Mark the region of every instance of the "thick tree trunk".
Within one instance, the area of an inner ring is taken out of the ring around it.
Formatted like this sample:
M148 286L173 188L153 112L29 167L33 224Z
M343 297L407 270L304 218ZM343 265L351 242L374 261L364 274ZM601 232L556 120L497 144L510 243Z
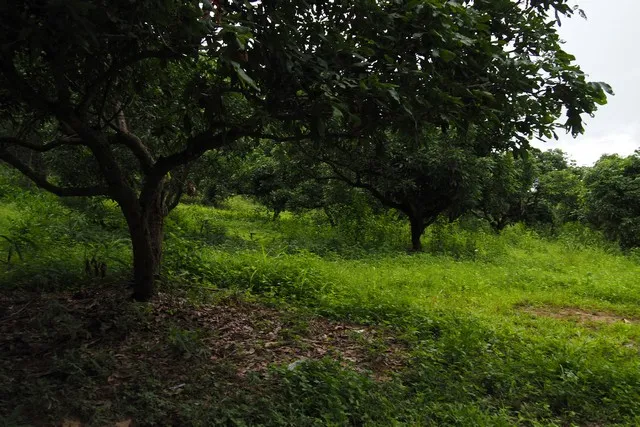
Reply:
M155 203L140 212L127 214L128 226L132 241L133 257L133 278L134 298L139 301L149 300L155 294L155 283L160 270L164 232L164 212L160 203Z
M425 230L425 226L423 218L419 216L415 216L411 215L413 216L409 216L410 223L411 237L412 246L411 250L414 252L418 252L422 251L422 247L421 238Z

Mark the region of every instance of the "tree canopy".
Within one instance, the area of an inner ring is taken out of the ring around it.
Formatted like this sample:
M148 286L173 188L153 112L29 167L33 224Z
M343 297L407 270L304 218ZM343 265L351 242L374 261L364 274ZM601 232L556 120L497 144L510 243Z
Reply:
M617 155L604 155L585 176L585 183L587 188L586 201L587 216L590 222L599 227L611 238L618 240L623 248L640 247L640 150L637 150L634 154L624 158Z

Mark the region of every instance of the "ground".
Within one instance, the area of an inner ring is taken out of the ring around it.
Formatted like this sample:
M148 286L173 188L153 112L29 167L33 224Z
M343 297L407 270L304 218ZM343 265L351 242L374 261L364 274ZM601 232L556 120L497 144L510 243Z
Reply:
M128 391L142 384L161 390L159 398L173 401L199 399L206 403L206 396L188 394L202 389L202 379L215 372L233 387L251 388L248 376L269 377L268 366L278 365L293 370L300 362L330 358L382 382L391 371L401 369L406 357L405 345L394 338L391 331L357 324L333 321L292 309L284 310L245 300L237 295L214 296L215 302L195 303L186 297L162 292L149 303L132 303L123 284L101 284L84 290L52 293L16 292L2 294L0 302L0 347L5 349L0 356L4 396L12 396L2 404L2 412L17 411L38 416L29 418L32 423L47 425L57 420L64 425L81 425L82 421L117 423L118 416L132 425L144 425L148 420L127 414L127 406L134 403L122 400ZM163 419L162 424L173 424L179 420ZM149 386L150 377L159 382Z
M182 204L168 217L159 297L146 304L129 300L130 249L125 226L116 206L105 201L90 208L37 192L8 193L0 200L0 284L0 397L0 425L42 425L97 426L214 425L315 426L324 425L585 426L640 425L640 253L625 253L580 224L569 224L551 234L517 224L496 233L474 219L437 223L426 232L424 253L407 253L408 225L396 216L372 214L332 227L320 211L296 215L284 212L277 222L262 208L243 198L232 198L222 208ZM85 261L93 259L108 265L106 279L85 273Z

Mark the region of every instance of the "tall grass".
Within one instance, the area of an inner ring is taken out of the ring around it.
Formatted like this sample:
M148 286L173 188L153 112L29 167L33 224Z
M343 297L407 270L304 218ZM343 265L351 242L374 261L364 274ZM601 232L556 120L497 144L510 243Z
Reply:
M10 191L0 191L0 268L0 286L7 287L25 286L52 289L85 282L90 278L85 273L85 261L95 259L108 264L110 276L120 276L130 269L129 241L122 220L113 204L104 201L68 200L62 201L54 196L31 188L20 188L6 184L14 179L5 177L3 182L0 178L0 190L7 187Z

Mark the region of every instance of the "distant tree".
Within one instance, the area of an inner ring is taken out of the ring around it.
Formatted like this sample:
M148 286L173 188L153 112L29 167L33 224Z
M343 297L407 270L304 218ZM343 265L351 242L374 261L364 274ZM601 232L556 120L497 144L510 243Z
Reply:
M530 150L535 159L535 162L538 175L543 175L555 171L564 171L570 167L570 162L566 153L560 149L550 149L545 151L535 148Z
M577 221L584 218L584 195L583 170L570 162L566 153L559 149L542 151L535 148L532 152L533 157L535 178L532 189L532 193L527 202L526 212L524 220L531 225L540 224L548 224L553 227L569 221Z
M584 219L584 204L585 188L580 169L571 167L561 170L553 170L539 177L537 182L536 189L537 203L544 206L551 216L551 220L554 225L558 225L572 221L579 221Z
M486 171L487 176L483 180L481 197L472 212L488 221L494 229L499 230L512 223L524 222L530 225L558 225L568 221L574 221L582 219L584 215L584 185L582 179L583 169L575 167L568 161L565 153L558 149L543 151L531 148L515 157L511 152L492 154L488 159Z
M472 213L488 221L492 228L497 231L501 230L508 225L525 219L528 211L528 205L532 197L533 188L536 177L535 158L529 153L515 157L511 151L505 153L492 153L485 161L486 168L482 172L482 182L479 200L473 204Z
M585 182L587 190L586 197L587 218L590 223L603 230L608 237L619 241L623 248L640 247L640 149L628 157L621 157L617 155L605 155L586 173Z
M353 200L353 189L340 181L325 178L321 178L324 174L322 165L317 162L309 162L308 158L292 155L285 145L259 144L250 152L245 155L237 170L227 182L229 187L237 194L241 194L251 197L271 211L275 220L279 218L280 213L286 210L295 213L299 213L315 209L319 209L324 211L331 225L335 225L342 216L342 212Z
M482 139L483 150L526 142L531 135L553 135L555 121L566 108L566 128L574 134L583 132L581 113L594 113L596 105L606 102L607 85L589 82L562 47L552 21L574 14L567 0L523 1L364 1L344 2L312 1L142 1L114 0L60 1L10 0L0 3L0 159L22 172L39 186L60 196L108 197L119 203L132 239L134 296L142 300L152 296L161 261L164 218L180 199L191 164L209 150L223 148L245 137L279 141L315 140L319 145L343 139L363 142L383 128L411 130L423 122L451 129L460 134L471 126L492 128L496 137ZM25 162L30 153L42 153L42 162Z
M242 170L247 159L245 159L247 148L238 144L233 144L223 150L212 150L206 153L191 166L188 177L188 183L194 192L191 196L195 199L205 204L219 207L231 196L239 193L237 183L241 180Z
M426 228L442 214L446 214L452 219L464 212L466 203L476 198L471 193L477 191L479 184L478 177L481 176L478 159L464 147L464 139L444 134L438 129L434 129L417 141L398 134L387 133L372 137L366 142L350 147L336 144L326 145L316 152L310 147L301 146L305 153L329 167L321 170L325 177L341 181L351 186L366 190L383 205L397 210L406 216L410 224L412 250L417 251L422 249L421 238Z
M254 151L248 156L243 167L243 171L239 178L237 186L239 192L252 197L273 212L273 218L275 221L284 210L297 211L308 209L320 208L324 205L322 184L311 178L303 169L296 166L281 147L265 147Z

